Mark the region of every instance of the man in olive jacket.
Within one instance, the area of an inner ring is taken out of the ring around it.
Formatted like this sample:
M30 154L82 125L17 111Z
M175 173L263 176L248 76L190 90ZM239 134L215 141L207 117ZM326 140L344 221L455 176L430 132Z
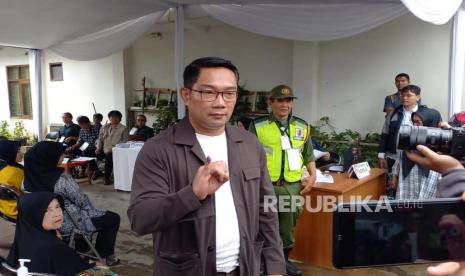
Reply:
M166 130L161 134L147 141L137 157L134 173L130 205L128 213L133 230L141 235L152 233L154 252L154 275L248 275L258 275L260 270L260 257L263 253L267 270L270 275L284 275L285 268L281 242L279 237L277 214L265 205L270 202L267 197L275 197L266 166L264 149L254 135L228 124L237 98L238 73L236 67L228 61L220 58L201 58L192 62L184 71L184 86L181 90L181 95L190 113L176 125Z

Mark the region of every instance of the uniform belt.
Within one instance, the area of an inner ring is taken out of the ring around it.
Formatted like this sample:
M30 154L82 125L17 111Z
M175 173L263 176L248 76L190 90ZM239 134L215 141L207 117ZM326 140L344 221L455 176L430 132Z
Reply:
M239 276L240 274L240 272L239 267L236 267L233 271L229 272L225 273L227 272L217 272L217 275L220 276Z
M283 186L296 184L300 184L300 181L294 182L288 182L282 179L280 179L280 180L272 182L273 185L278 186Z

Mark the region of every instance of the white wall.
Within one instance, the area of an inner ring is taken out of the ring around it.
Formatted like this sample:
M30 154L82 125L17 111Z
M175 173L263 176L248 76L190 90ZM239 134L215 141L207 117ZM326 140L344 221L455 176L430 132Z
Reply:
M11 119L10 118L9 99L8 92L8 88L6 66L15 65L28 65L29 63L28 57L26 54L27 50L23 49L6 47L2 47L0 50L0 121L8 120L11 130L14 126L14 123L19 120ZM33 121L29 120L21 119L24 123L27 130L32 133L34 128Z
M319 63L319 42L301 42L295 41L293 46L293 76L292 87L295 94L299 97L294 102L293 114L311 122L318 118L318 92L319 90L318 85Z
M186 65L196 58L204 56L219 56L231 60L238 68L240 72L240 84L246 84L246 88L250 90L269 90L275 85L282 83L290 83L292 79L292 41L267 37L253 34L225 25L218 25L207 29L199 28L185 30L185 61ZM126 70L130 72L126 79L130 87L141 90L141 80L145 75L148 81L146 86L171 88L175 88L174 73L174 35L172 26L166 27L157 26L151 31L158 31L162 28L163 38L159 39L151 38L147 35L136 41L134 45L125 51Z
M310 122L314 122L323 116L329 116L336 127L340 130L348 128L363 132L379 132L384 118L382 110L385 96L395 92L394 77L397 73L404 72L411 74L412 82L422 88L423 103L438 110L447 118L447 92L450 33L450 23L442 26L438 26L423 22L412 15L406 15L371 31L349 38L320 43L298 42L267 37L250 33L225 25L217 24L210 28L201 28L202 24L197 24L197 28L187 28L185 35L185 62L187 63L200 56L221 56L232 60L239 68L241 75L241 83L246 83L246 88L253 90L268 90L279 83L290 84L299 98L295 104L294 114L302 117ZM147 86L175 88L173 60L174 35L172 23L161 26L157 26L151 31L161 31L164 37L154 39L147 35L140 39L130 48L125 51L126 93L133 88L140 89L142 76L147 76ZM215 21L210 19L210 24Z
M268 90L279 83L290 84L299 98L295 105L294 113L312 122L323 116L330 116L334 125L341 130L349 128L363 132L379 132L383 119L382 106L385 95L395 92L393 77L400 72L406 72L411 75L413 83L422 87L423 102L431 107L437 108L446 118L450 24L438 26L423 22L411 15L406 15L371 31L349 38L328 42L313 43L307 42L296 42L257 35L228 26L211 19L204 21L188 22L185 34L185 63L201 56L221 56L231 60L238 66L241 74L241 84L245 83L248 90ZM58 56L48 51L43 54L44 123L61 123L61 114L67 110L77 116L83 114L89 116L93 115L92 102L96 105L97 111L105 114L113 108L123 112L133 103L132 89L140 89L142 77L147 76L147 87L159 87L174 88L174 43L173 24L163 24L154 27L152 31L161 31L163 37L155 39L146 34L125 51L102 59L86 62L73 61ZM5 65L27 64L28 60L24 50L0 50L0 99L8 99L6 81ZM63 62L64 82L50 82L49 67L50 62ZM9 119L8 101L0 100L0 120ZM465 110L465 96L462 105Z
M397 73L405 72L410 75L412 83L418 85L422 88L423 103L440 111L443 117L447 118L447 100L450 33L450 24L438 26L423 22L411 15L406 15L373 30L353 37L320 44L319 69L318 118L328 114L333 121L335 126L342 130L348 128L358 130L362 132L379 132L383 123L384 115L382 111L385 95L395 93L394 77Z
M44 121L48 123L62 123L61 114L64 112L71 112L75 118L80 115L87 115L92 121L93 110L92 103L94 103L98 113L104 114L104 122L106 119L106 114L111 110L115 109L121 111L123 115L123 124L125 120L126 103L124 91L124 70L123 53L121 52L108 57L93 61L75 61L63 58L49 51L45 51L43 59L43 93L46 99L44 102ZM63 81L50 81L49 63L63 62Z

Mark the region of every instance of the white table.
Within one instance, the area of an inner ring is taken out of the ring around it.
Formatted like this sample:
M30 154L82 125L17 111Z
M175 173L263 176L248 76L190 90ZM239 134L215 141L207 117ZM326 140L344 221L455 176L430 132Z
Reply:
M114 185L115 189L120 190L127 191L131 191L132 180L134 169L136 159L141 148L140 147L128 148L122 148L114 147L112 151L113 155L113 159Z

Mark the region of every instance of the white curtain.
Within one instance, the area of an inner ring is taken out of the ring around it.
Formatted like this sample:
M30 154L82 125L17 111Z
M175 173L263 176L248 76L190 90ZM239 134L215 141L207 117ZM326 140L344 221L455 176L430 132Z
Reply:
M151 28L166 11L160 11L132 20L128 21L92 34L87 35L52 46L50 49L56 53L62 56L70 59L83 61L88 60L93 60L105 57L127 48L129 46Z
M251 32L269 36L287 39L305 41L324 41L347 37L367 31L407 13L405 7L400 3L346 4L319 4L297 5L272 5L268 4L260 5L202 5L202 8L215 18L235 27Z
M461 111L461 107L464 85L464 80L463 80L465 68L465 2L459 9L454 17L451 36L450 64L449 81L449 102L448 107L449 117L455 113Z
M28 51L29 62L30 78L30 84L32 101L33 115L34 126L35 132L34 134L38 136L38 140L40 141L43 139L42 116L42 109L41 74L41 50L32 49Z
M460 6L463 0L401 0L404 5L417 17L424 21L439 25L444 24L450 20L454 15Z

